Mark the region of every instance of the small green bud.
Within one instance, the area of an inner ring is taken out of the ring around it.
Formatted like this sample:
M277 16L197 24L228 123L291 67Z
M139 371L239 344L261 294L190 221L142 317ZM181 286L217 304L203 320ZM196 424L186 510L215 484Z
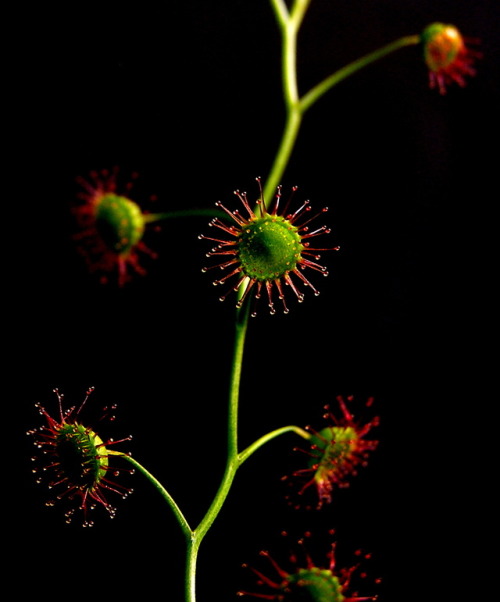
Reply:
M131 270L142 275L146 273L139 260L141 254L156 256L143 242L147 220L138 203L117 191L117 170L110 172L103 169L100 173L92 172L88 181L82 178L77 179L83 190L78 196L83 202L74 209L80 231L75 236L79 249L86 260L90 270L101 274L101 282L107 282L109 273L118 272L118 285L122 286L129 280ZM125 187L127 191L131 189L131 183Z
M109 249L121 256L125 257L129 255L142 238L145 227L144 217L138 205L133 201L123 196L119 196L114 194L105 194L96 206L96 227L104 242Z

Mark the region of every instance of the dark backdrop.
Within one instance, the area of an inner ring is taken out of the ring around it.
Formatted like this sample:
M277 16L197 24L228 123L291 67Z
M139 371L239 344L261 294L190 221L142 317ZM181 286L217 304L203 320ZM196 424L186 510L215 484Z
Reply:
M93 170L119 165L122 173L139 172L134 199L141 202L156 194L155 211L211 207L219 199L231 205L235 187L256 195L255 176L266 176L278 143L284 116L280 92L278 31L268 2L192 1L161 6L150 3L90 5L78 2L59 10L45 5L12 15L8 25L14 40L7 53L7 190L3 206L14 211L3 227L7 235L5 297L7 449L6 515L16 535L8 546L14 566L25 569L18 589L30 596L46 591L55 601L91 593L128 598L182 600L183 540L169 511L151 485L135 475L135 494L121 504L113 522L103 516L92 530L64 524L62 510L44 508L46 490L33 484L30 461L33 450L23 432L39 423L35 401L56 412L55 386L76 404L90 385L97 387L86 417L98 421L102 405L117 402L117 422L97 429L104 436L135 435L128 447L169 489L193 523L200 519L216 489L224 465L226 404L234 311L230 300L222 305L208 275L201 274L206 246L196 236L207 229L207 218L164 223L160 233L148 232L146 241L160 256L143 262L149 273L122 289L102 285L89 275L73 244L70 207L79 189L74 179ZM333 243L342 249L326 257L330 278L315 280L322 292L299 306L290 299L290 316L262 314L250 323L241 394L241 443L245 446L266 431L290 423L322 427L322 406L341 394L355 394L361 408L372 394L382 422L376 433L381 442L368 467L320 513L290 511L280 477L297 466L293 435L284 436L259 452L241 469L225 508L202 546L199 569L199 600L233 600L239 588L253 589L253 578L239 567L244 561L264 569L258 550L268 547L285 567L289 548L278 535L283 528L299 533L308 528L319 537L311 552L318 565L325 562L327 528L337 529L339 564L349 565L358 547L373 553L368 573L384 578L378 590L383 600L447 598L469 561L462 542L471 529L471 507L482 481L472 433L491 396L487 382L494 363L487 349L491 331L492 210L498 193L493 187L497 158L494 140L498 105L498 8L494 2L313 1L299 40L299 81L302 92L347 62L402 35L417 33L433 20L452 22L469 36L480 38L484 54L476 75L463 90L454 85L444 97L428 89L426 71L417 48L404 49L351 78L321 100L306 117L283 184L298 187L317 209L328 204Z

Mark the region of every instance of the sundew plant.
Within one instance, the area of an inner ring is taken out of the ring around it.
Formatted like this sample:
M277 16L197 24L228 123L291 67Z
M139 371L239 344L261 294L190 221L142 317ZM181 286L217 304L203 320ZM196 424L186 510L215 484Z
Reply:
M49 525L38 551L48 550L67 592L93 590L94 572L102 580L134 580L128 596L186 601L253 599L278 601L350 602L391 599L391 564L400 551L388 553L388 519L406 502L383 491L400 462L415 463L390 454L405 437L407 415L386 381L413 386L404 357L419 329L397 332L404 318L405 282L380 270L380 258L410 270L427 241L404 236L410 216L424 227L432 209L426 202L407 213L405 195L413 199L433 183L423 172L435 161L412 137L429 102L435 124L462 94L473 95L485 49L467 23L456 23L444 11L410 11L398 35L385 39L382 16L367 2L355 2L360 14L339 2L340 30L330 21L335 3L318 0L266 0L233 4L227 12L213 1L188 14L198 24L215 12L225 23L236 17L229 45L207 33L202 52L188 54L189 39L180 26L168 21L169 50L177 44L179 53L166 53L164 77L134 63L134 50L150 48L158 69L157 21L159 14L141 14L142 37L133 37L133 19L113 32L98 24L93 34L112 35L118 45L108 56L109 80L81 81L81 93L93 107L101 103L113 126L100 129L74 167L74 194L50 212L64 211L64 236L50 240L51 256L63 262L72 295L54 289L50 324L60 337L44 390L37 388L36 410L28 434L34 445L29 467L45 505L38 516L64 526L62 531ZM244 15L257 3L263 31L244 31ZM221 158L200 165L196 148L203 143ZM223 80L234 97L221 97L218 112L212 115ZM197 138L203 122L209 122L213 143ZM394 254L387 238L388 222L399 245ZM216 66L222 48L229 53L225 69ZM151 112L136 99L151 97ZM444 131L430 127L433 137L444 138ZM404 170L412 159L418 168ZM112 135L124 131L118 144Z

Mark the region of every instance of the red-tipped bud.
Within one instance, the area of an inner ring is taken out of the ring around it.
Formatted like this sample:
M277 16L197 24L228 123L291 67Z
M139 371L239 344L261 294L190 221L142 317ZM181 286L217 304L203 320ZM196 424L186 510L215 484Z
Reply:
M432 23L424 29L421 35L425 61L429 71L429 79L431 88L438 88L441 94L446 93L446 87L452 83L456 83L462 87L466 84L465 77L475 75L475 70L472 65L481 54L467 47L466 41L455 26L441 23Z

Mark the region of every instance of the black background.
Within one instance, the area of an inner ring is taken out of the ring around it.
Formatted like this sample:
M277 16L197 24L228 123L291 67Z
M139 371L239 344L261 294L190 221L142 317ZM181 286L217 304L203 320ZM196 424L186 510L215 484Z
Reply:
M81 400L88 385L97 387L85 414L90 422L97 421L103 404L119 403L116 423L97 428L102 437L135 435L127 448L167 486L193 524L200 520L217 487L224 466L226 402L234 319L232 302L220 303L210 275L202 274L207 246L196 237L207 230L207 218L166 222L159 233L148 231L145 241L160 257L142 261L149 273L121 289L92 278L74 247L70 207L79 190L74 178L117 165L125 180L133 170L141 174L130 196L146 208L161 211L235 203L232 192L236 187L256 196L255 176L266 176L278 144L284 116L281 94L278 31L268 2L192 1L172 4L73 4L61 9L44 6L11 16L7 57L6 165L6 251L5 372L8 437L6 513L15 537L7 542L13 566L25 569L20 591L33 595L46 590L55 601L96 592L106 600L113 596L181 600L184 542L171 513L149 483L135 475L133 496L121 504L113 522L103 516L92 530L64 524L62 509L45 509L46 491L33 483L30 458L34 450L24 431L41 423L33 405L37 401L56 414L54 387L60 387L71 405ZM342 83L308 112L282 185L298 185L301 198L309 198L316 209L327 205L332 242L342 249L323 258L330 271L329 279L315 278L321 297L308 294L302 306L289 299L290 316L261 314L250 323L242 383L240 438L243 447L267 431L289 423L322 427L322 406L340 394L356 396L361 420L380 414L379 447L367 468L320 513L289 510L280 477L292 471L301 458L291 451L296 439L287 434L261 450L241 469L224 509L201 547L198 578L199 600L234 600L238 588L255 589L253 578L240 567L244 561L269 571L257 551L267 547L285 568L290 547L279 535L284 528L298 534L309 528L316 536L308 546L317 564L324 564L329 528L337 529L339 564L349 566L358 547L373 553L367 572L384 580L377 589L368 581L361 593L379 592L382 600L446 599L469 564L462 540L471 532L471 506L481 495L480 453L474 450L479 417L487 414L488 378L495 366L488 349L492 333L492 216L496 199L498 100L498 7L495 2L313 1L300 35L298 66L302 93L342 65L398 37L416 33L435 20L454 23L466 35L480 39L483 56L466 88L451 86L446 97L428 89L426 71L417 48L403 49ZM364 400L373 394L376 403L368 413Z

